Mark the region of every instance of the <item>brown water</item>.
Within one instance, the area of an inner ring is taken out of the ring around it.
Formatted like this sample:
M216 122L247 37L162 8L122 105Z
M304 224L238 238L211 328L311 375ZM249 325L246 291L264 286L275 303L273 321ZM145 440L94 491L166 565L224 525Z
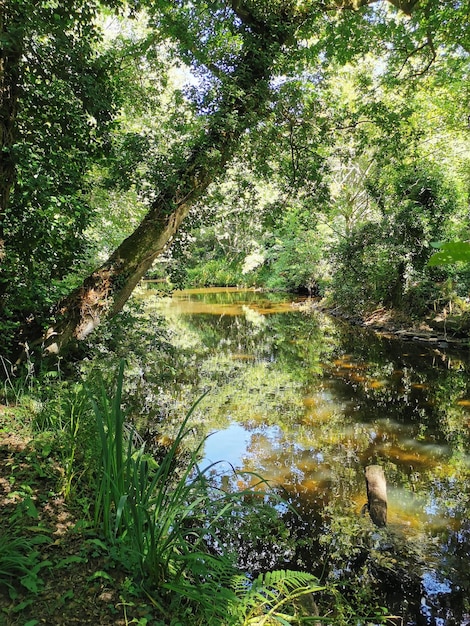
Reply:
M470 487L470 396L468 353L450 353L430 346L387 339L319 314L297 310L289 298L235 290L203 290L173 294L173 298L158 305L174 326L181 341L191 341L195 347L194 389L210 390L197 416L206 432L212 433L206 441L203 465L220 460L241 472L227 480L242 487L254 480L242 472L261 473L300 515L296 516L281 506L279 512L296 540L291 550L278 553L275 546L264 546L258 555L245 555L251 567L301 566L342 582L347 577L377 586L386 606L400 618L392 623L442 625L469 624L470 572ZM361 516L361 509L366 500L364 466L375 463L384 468L388 486L388 524L385 530L377 530L367 516ZM223 463L213 470L219 476Z

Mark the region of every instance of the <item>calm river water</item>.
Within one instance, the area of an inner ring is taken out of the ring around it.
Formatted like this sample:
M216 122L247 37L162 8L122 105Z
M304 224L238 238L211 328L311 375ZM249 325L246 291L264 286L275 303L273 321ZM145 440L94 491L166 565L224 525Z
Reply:
M383 595L384 605L397 616L396 624L459 625L470 624L470 445L469 352L453 353L429 345L384 338L319 313L302 311L290 298L247 291L211 290L178 292L158 303L158 308L168 320L181 344L194 349L194 392L209 390L197 415L207 434L203 465L220 461L212 470L219 475L224 464L229 473L225 480L243 487L255 479L245 471L263 475L293 508L278 508L296 543L281 554L261 541L255 553L243 555L252 567L304 567L342 583L349 578L366 587L375 585ZM377 463L384 468L388 489L388 526L378 530L361 510L366 500L364 466ZM229 474L233 466L239 474Z

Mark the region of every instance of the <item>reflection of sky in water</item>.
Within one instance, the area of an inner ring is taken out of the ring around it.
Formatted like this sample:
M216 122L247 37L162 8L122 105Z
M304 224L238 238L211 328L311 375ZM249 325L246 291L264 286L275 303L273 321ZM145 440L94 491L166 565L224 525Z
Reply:
M212 463L223 461L229 463L235 468L241 468L243 464L243 458L246 454L249 445L253 435L261 433L266 437L275 436L280 429L276 426L248 431L241 425L237 423L233 423L226 429L213 432L207 439L205 443L204 456L201 466L203 468Z
M434 597L451 593L452 587L448 580L442 579L441 581L435 572L429 571L423 574L421 580L428 597ZM444 618L435 615L431 604L427 600L425 596L421 600L421 614L426 620L426 624L433 624L436 626L445 626L447 622ZM466 621L461 624L468 624L468 622Z
M422 582L424 587L429 595L433 596L433 595L450 593L453 590L448 580L442 579L441 581L435 571L428 571L423 574L422 578Z

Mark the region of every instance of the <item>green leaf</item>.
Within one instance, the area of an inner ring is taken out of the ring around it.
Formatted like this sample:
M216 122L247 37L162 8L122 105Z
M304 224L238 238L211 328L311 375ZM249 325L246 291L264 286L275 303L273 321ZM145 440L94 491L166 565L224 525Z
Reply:
M86 580L90 581L100 578L113 582L114 581L113 577L106 572L102 570L98 570Z
M25 513L30 517L36 519L38 518L38 512L36 507L31 497L27 496L24 500Z
M13 610L13 613L18 613L20 612L32 604L35 601L31 598L23 601L16 605ZM38 621L33 619L28 622L24 626L28 626L29 623L32 626L35 624L39 623Z
M55 567L58 569L68 566L69 564L86 562L85 558L74 555L69 555L71 556L66 557L59 561Z
M39 587L38 583L41 582L37 575L33 574L34 575L28 575L24 576L19 580L21 580L21 584L29 591L33 593L37 593L39 591Z
M470 263L470 243L458 241L456 242L448 242L437 245L437 243L432 247L439 247L440 251L432 255L428 262L429 267L443 265L447 265L454 264L458 262Z
M88 541L88 543L93 545L101 549L105 552L108 552L109 548L103 541L97 538L93 538Z

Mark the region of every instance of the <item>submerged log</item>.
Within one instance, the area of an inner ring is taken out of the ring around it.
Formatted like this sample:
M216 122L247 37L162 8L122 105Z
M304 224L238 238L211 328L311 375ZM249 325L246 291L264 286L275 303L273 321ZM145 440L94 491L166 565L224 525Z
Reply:
M374 524L379 527L386 527L387 519L387 494L386 481L383 468L378 465L370 465L365 468L365 476L366 482L368 503L365 505Z

